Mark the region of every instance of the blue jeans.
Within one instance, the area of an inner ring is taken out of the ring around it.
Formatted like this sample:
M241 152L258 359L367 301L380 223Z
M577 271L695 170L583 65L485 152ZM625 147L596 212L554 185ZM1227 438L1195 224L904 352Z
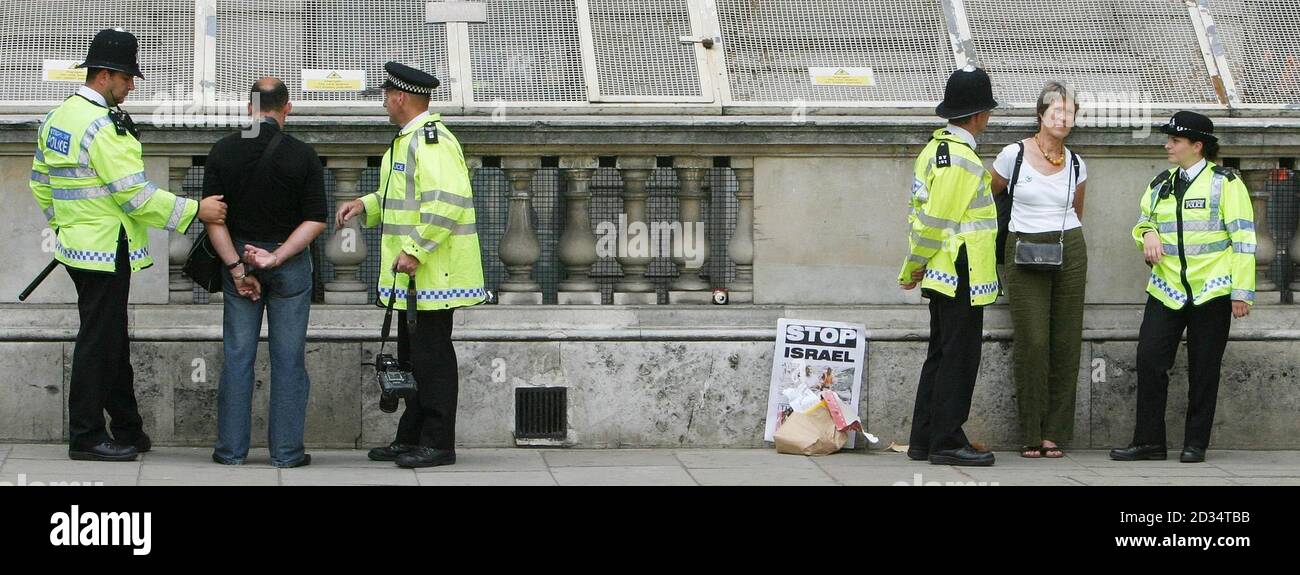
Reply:
M309 248L273 269L256 271L255 275L261 284L261 298L255 302L237 294L230 273L226 274L223 282L224 304L224 359L218 394L218 438L214 448L216 457L230 463L243 463L250 445L251 407L257 346L264 310L268 319L271 381L268 440L272 465L280 466L296 463L304 457L304 436L306 412L310 383L305 366L305 343L313 288L312 263ZM280 244L261 242L244 242L237 239L233 241L237 252L242 255L246 243L272 251Z

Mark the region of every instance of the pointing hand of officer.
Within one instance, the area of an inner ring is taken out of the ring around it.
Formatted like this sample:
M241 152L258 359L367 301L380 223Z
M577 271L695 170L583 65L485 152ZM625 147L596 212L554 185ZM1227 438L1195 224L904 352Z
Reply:
M1156 265L1165 254L1160 239L1159 234L1152 230L1144 232L1143 239L1144 248L1143 246L1145 261L1149 264Z
M336 227L343 227L350 220L354 217L361 214L365 211L364 203L360 200L354 200L339 205L336 214Z
M220 195L215 195L204 198L200 201L199 210L197 216L199 220L206 224L224 224L224 220L226 216L227 208L226 204L222 201L224 196Z

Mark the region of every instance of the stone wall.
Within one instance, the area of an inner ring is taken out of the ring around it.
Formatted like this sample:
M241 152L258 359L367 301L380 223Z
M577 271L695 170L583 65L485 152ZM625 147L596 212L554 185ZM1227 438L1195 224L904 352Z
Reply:
M926 314L913 306L841 307L736 306L704 309L484 306L459 313L455 324L460 376L458 439L466 446L513 446L515 387L561 386L568 387L568 444L575 447L761 447L777 317L863 322L870 338L860 414L869 429L887 442L906 443L917 377L925 354ZM158 444L209 445L215 437L215 406L222 359L219 306L138 306L132 313L132 358L142 413L148 430ZM1218 448L1300 448L1294 432L1300 401L1298 392L1300 307L1261 305L1251 317L1235 323L1226 356L1213 441ZM307 363L312 385L307 432L309 445L324 447L374 446L391 440L398 416L380 413L372 369L360 364L373 359L381 313L374 309L338 310L319 305L314 311ZM75 309L0 306L0 375L0 441L61 441L65 434L67 377L76 323ZM1125 443L1132 430L1136 377L1134 358L1140 306L1093 306L1086 318L1079 373L1074 446L1102 448ZM1018 445L1009 322L1006 306L996 305L988 312L982 366L967 431L971 438L1004 448ZM1170 444L1179 445L1186 402L1185 349L1171 377L1169 416ZM256 369L253 432L254 444L264 444L269 379L267 353L263 343Z

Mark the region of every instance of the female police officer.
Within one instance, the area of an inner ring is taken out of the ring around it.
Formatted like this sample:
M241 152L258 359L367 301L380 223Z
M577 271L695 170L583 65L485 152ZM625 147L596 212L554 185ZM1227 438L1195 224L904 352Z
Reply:
M1232 317L1245 318L1254 302L1256 242L1251 201L1244 183L1233 173L1212 163L1219 149L1211 119L1197 113L1180 111L1160 130L1169 135L1165 148L1175 168L1159 173L1141 198L1141 216L1132 233L1152 270L1147 290L1149 297L1139 335L1137 355L1138 380L1136 429L1130 446L1110 451L1111 458L1120 461L1166 459L1165 411L1168 386L1168 370L1172 367L1184 328L1188 332L1189 402L1181 462L1204 462L1215 412L1221 365Z

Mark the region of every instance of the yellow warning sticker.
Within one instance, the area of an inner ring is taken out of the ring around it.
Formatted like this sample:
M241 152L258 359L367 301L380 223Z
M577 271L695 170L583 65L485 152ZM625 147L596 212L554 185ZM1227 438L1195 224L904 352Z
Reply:
M872 68L866 67L809 67L809 73L813 86L835 86L870 87L876 85Z
M86 78L86 70L83 68L74 68L80 61L72 60L43 60L43 67L42 80L50 82L67 82L84 83Z
M303 91L328 92L357 92L365 90L365 70L320 70L302 69Z

